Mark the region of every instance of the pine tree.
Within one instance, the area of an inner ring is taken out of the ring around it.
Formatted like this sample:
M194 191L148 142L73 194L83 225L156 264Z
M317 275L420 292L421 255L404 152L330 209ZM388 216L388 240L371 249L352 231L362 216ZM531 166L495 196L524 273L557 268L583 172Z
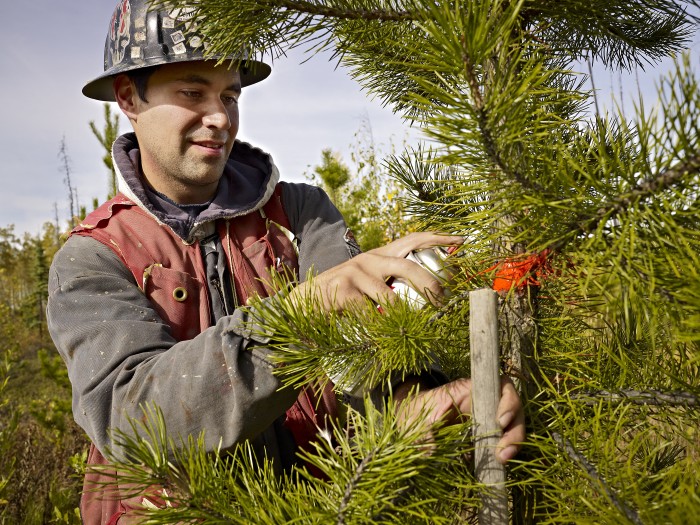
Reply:
M369 119L363 119L360 127L355 134L350 153L351 163L347 165L339 154L328 149L322 151L321 163L315 167L312 175L307 175L308 180L324 189L341 213L361 248L366 251L381 246L410 232L410 226L406 219L403 198L406 192L396 179L390 177L384 156L389 154L383 151L382 145L375 143ZM389 153L395 153L394 145L390 144Z
M278 56L292 46L306 46L311 52L329 49L368 93L378 97L423 132L429 144L392 158L391 173L405 184L411 196L406 203L418 228L464 233L469 241L452 262L459 267L450 301L438 309L415 310L405 304L379 314L372 306L335 318L314 315L311 300L303 313L291 306L261 312L266 323L275 329L287 381L298 384L325 373L359 373L377 384L390 375L417 372L435 357L450 376L469 375L468 291L487 285L500 290L503 370L517 380L526 404L529 436L524 451L508 472L512 523L694 523L700 515L699 439L700 353L700 200L700 91L687 54L678 58L675 70L660 82L658 108L646 113L641 104L632 118L617 113L591 114L592 97L579 70L586 60L596 60L613 69L631 69L681 51L696 28L698 2L675 0L549 0L527 1L474 0L437 2L348 0L198 0L193 6L213 52L247 51ZM170 463L165 425L156 415L138 437L121 436L131 454L133 481L164 483L178 506L151 513L151 523L165 523L187 518L232 523L470 523L481 490L463 456L469 451L468 428L440 429L430 450L416 442L416 429L398 429L391 411L382 414L367 404L364 415L349 408L354 434L336 431L337 447L321 446L311 461L326 474L320 481L301 471L281 480L272 477L267 465L251 465L244 446L231 458L209 461L193 436Z
M329 149L322 150L322 159L321 164L314 168L315 175L319 177L322 186L328 194L329 198L334 202L341 202L341 197L340 192L347 184L350 180L351 176L349 168L344 164L338 155Z
M33 258L33 270L35 282L33 293L35 305L35 316L30 320L30 324L38 328L41 340L43 337L44 331L43 327L45 320L44 315L48 293L48 287L49 265L41 238L32 239Z
M108 103L104 103L104 128L102 133L97 127L93 120L88 123L93 134L100 143L104 149L105 153L102 159L104 164L109 171L109 189L107 197L108 199L116 195L118 190L116 173L111 152L113 143L119 135L119 114L112 115L111 110L111 105Z

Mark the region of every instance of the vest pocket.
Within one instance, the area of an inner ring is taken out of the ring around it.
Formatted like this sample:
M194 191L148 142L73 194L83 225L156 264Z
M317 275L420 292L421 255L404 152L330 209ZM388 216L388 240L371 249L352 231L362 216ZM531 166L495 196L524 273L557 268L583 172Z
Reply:
M272 284L271 269L283 276L287 282L296 280L297 266L296 254L291 243L276 225L271 222L265 235L248 246L242 249L242 256L243 260L234 271L234 277L239 278L242 272L246 274L246 280L240 279L238 284L242 288L246 299L256 293L263 296L272 295L278 291ZM245 282L249 283L247 287L242 286Z
M198 279L186 273L161 266L157 264L148 268L146 272L148 276L144 284L144 291L163 321L170 326L173 336L179 341L193 339L207 324L201 325L201 318L209 319L209 311L208 304L201 305L203 283ZM202 317L203 313L207 317Z

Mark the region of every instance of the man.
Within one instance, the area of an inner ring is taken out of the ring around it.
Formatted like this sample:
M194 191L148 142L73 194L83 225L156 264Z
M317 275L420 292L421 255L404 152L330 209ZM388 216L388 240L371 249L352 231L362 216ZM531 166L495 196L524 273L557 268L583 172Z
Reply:
M264 337L249 329L250 311L237 307L253 295L275 293L260 284L272 267L304 277L311 268L317 276L290 291L291 301L314 296L326 311L344 309L350 302L367 298L390 302L396 299L385 281L392 276L411 282L414 288L440 294L440 285L429 272L404 258L412 249L463 242L461 238L427 233L415 234L361 255L338 212L321 190L304 184L278 183L278 172L269 155L236 139L241 88L264 79L271 71L265 64L234 57L223 65L203 58L203 37L183 28L189 13L148 10L146 0L121 0L112 19L105 49L105 72L82 90L89 98L116 101L135 131L120 137L112 147L121 193L87 217L56 255L51 268L48 314L50 332L67 366L72 384L74 417L92 440L89 463L106 463L104 455L111 445L109 429L129 430L129 418L140 418L140 405L151 402L162 409L171 436L197 435L204 429L208 448L228 448L249 439L257 452L269 456L278 470L289 469L320 418L305 419L303 396L289 388L281 389L265 346L275 336ZM449 422L470 411L470 381L462 379L439 386L426 384L429 374L396 386L403 419L425 416L426 429L436 421ZM505 381L499 415L505 432L497 453L503 463L514 456L524 436L522 409L512 385ZM81 508L85 524L126 522L130 510L143 501L120 501L89 490L84 493ZM94 489L101 479L93 474L86 477L86 489ZM318 409L332 415L333 400L324 399ZM407 398L413 386L434 386ZM288 236L296 238L298 255Z

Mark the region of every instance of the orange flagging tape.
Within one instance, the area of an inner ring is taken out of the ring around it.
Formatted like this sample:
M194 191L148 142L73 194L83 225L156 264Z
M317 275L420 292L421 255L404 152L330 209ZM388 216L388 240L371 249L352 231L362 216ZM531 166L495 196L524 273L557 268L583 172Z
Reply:
M539 253L529 255L522 258L504 260L490 267L487 271L495 271L495 275L492 287L496 292L509 291L514 287L520 289L530 286L540 286L540 277L550 272L548 262L549 250L545 250Z

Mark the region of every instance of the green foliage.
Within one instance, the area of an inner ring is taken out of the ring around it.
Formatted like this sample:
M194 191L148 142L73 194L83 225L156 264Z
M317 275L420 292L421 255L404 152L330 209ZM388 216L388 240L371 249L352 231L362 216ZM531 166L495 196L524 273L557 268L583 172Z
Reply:
M242 444L231 451L221 451L213 457L204 447L204 438L189 436L183 444L167 439L167 429L161 413L151 407L146 409L143 421L132 421L133 433L117 433L114 437L118 447L129 451L129 461L116 462L121 480L132 484L132 495L148 495L149 487L157 483L166 489L148 496L151 502L144 505L142 522L152 524L191 522L248 524L253 523L294 523L301 524L348 523L384 524L404 522L413 523L453 523L440 517L444 510L453 511L466 503L478 506L477 499L463 492L465 486L473 484L466 459L472 448L468 437L469 425L454 426L436 430L429 446L424 442L425 428L419 424L399 426L392 410L380 411L368 402L364 409L365 416L350 408L347 419L353 431L351 436L345 427L336 426L326 441L319 442L315 451L305 455L305 460L319 470L320 476L313 475L304 467L280 476L269 462L258 463L249 444ZM446 478L451 481L447 485L439 480Z
M38 331L42 331L48 276L48 263L58 248L55 226L48 222L44 224L42 233L33 237L26 233L22 239L16 236L12 225L6 228L0 228L0 303L9 307L11 315L21 314L22 318Z
M361 248L365 251L381 246L411 231L411 218L406 212L403 198L406 190L390 177L387 167L381 160L382 152L374 140L370 123L365 120L355 135L356 140L352 145L351 166L347 166L337 154L328 149L322 151L322 163L314 168L314 175L309 177L312 182L318 185L327 192L331 200L341 212L348 226L353 232Z
M75 454L79 458L86 445L85 437L72 420L70 387L65 367L57 353L44 347L46 334L44 311L46 299L48 275L48 260L58 248L56 230L52 224L46 222L42 234L33 237L26 234L22 240L15 236L12 227L0 229L0 286L5 293L0 301L0 522L31 525L48 523L77 524L81 521L76 513L81 482L69 460Z
M56 488L52 486L51 491L49 495L49 499L53 507L53 514L50 523L64 525L82 525L83 522L80 515L80 509L77 507L73 507L75 500L74 487L66 488Z
M62 399L32 399L29 405L29 412L41 426L50 431L56 440L61 439L66 429L66 416L71 415L71 404L70 400Z
M60 246L62 232L57 224L46 222L38 235L16 235L12 225L0 229L0 523L37 524L51 523L72 525L81 523L77 507L86 457L87 438L72 420L70 383L62 360L53 349L44 348L47 343L45 311L50 261ZM69 192L72 215L76 215L77 193L70 180L70 160L63 140L59 155ZM105 141L110 141L110 132L116 137L118 118L111 120L108 107L105 115L111 126L106 128ZM78 216L85 217L85 207L80 207Z
M48 498L52 509L52 515L49 522L53 524L62 525L82 525L82 521L79 507L76 506L76 483L66 485L66 484L55 478L49 488ZM84 476L85 472L87 457L87 449L83 449L82 452L76 453L68 459L68 464L70 465L74 479L79 480Z
M58 353L50 353L44 348L38 350L37 355L42 376L52 380L54 382L60 387L66 390L70 389L70 383L67 370L63 361Z
M299 387L315 380L322 382L328 377L332 377L339 387L352 387L359 376L368 388L373 388L390 376L404 376L415 375L426 369L435 359L447 361L452 347L463 345L465 333L461 331L448 331L434 309L426 308L417 312L406 302L399 302L392 306L381 304L381 313L374 302L359 303L347 309L343 314L325 314L318 303L318 298L308 296L300 303L282 299L272 302L253 302L254 314L261 325L278 327L272 347L279 351L271 358L283 366L285 383Z
M80 458L87 446L85 435L73 422L70 410L70 391L60 388L56 392L56 386L49 378L43 378L35 368L39 366L29 357L25 355L8 388L12 401L6 413L11 414L16 424L6 445L7 455L2 456L1 462L11 458L14 465L11 480L6 491L7 506L4 513L8 523L21 523L29 525L48 523L80 523L75 514L82 483L80 471L75 469L81 464L78 460L71 461L71 457Z
M103 131L99 130L93 120L89 122L90 129L101 145L104 149L105 153L102 159L104 164L109 171L108 199L114 196L118 192L117 183L117 179L111 151L112 145L119 135L119 113L112 115L111 111L112 109L110 103L104 103L104 126ZM92 207L97 208L96 202L94 202Z
M0 521L6 514L8 499L8 488L13 476L15 463L15 459L10 452L18 421L16 413L8 413L6 408L10 401L6 391L10 376L12 356L14 349L12 345L3 345L0 349L0 416L0 461ZM11 335L3 320L7 318L7 307L0 304L0 326L2 330L0 335L5 336Z
M330 149L322 150L322 163L314 169L315 174L320 178L322 186L327 192L333 202L339 202L339 190L345 186L350 181L350 171Z

